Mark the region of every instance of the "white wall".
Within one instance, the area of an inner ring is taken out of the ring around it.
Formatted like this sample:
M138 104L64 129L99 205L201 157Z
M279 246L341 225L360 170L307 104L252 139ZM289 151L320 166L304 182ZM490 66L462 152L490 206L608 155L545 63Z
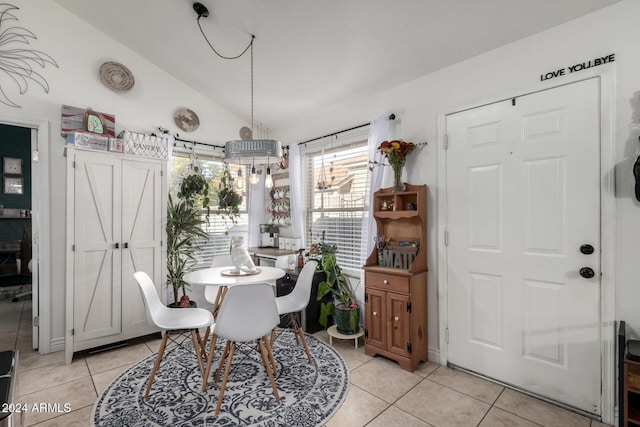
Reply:
M246 123L140 57L122 45L105 36L51 1L15 0L11 2L21 9L13 12L19 20L11 25L27 28L36 35L29 48L43 51L54 58L60 68L47 64L44 70L35 65L35 70L41 73L51 86L48 94L35 83L30 83L26 94L20 95L15 85L4 73L0 73L0 86L21 109L0 104L0 121L9 119L45 121L49 122L50 210L51 247L41 249L51 266L49 277L41 277L41 287L47 287L51 295L49 319L41 319L41 329L49 327L52 350L62 350L64 334L65 267L65 163L63 155L64 140L60 135L60 109L62 104L80 107L91 107L95 110L116 115L116 133L125 130L148 133L157 131L158 125L167 128L172 134L179 133L182 138L220 145ZM99 77L99 66L106 61L120 62L130 69L135 79L135 86L129 92L117 93L104 86ZM186 133L178 129L173 120L174 111L186 107L199 114L201 124L196 132Z
M615 257L616 319L626 320L631 334L636 337L640 336L640 282L637 265L640 258L640 204L633 197L632 169L633 161L640 152L638 137L640 129L640 57L638 53L640 1L627 0L600 11L431 74L404 85L368 98L353 100L324 113L298 121L292 127L275 130L276 135L284 143L294 143L366 122L382 114L394 113L401 119L401 138L416 142L429 141L429 146L415 151L407 161L408 183L429 185L428 206L429 351L438 350L438 289L437 190L437 152L442 149L442 141L436 140L443 133L438 128L438 117L465 107L474 106L584 78L587 72L540 82L541 74L611 53L615 53L615 63L601 67L601 71L611 73L616 84L613 96L615 115L613 119L616 169L604 174L616 174L615 217L602 219L607 223L615 222ZM446 40L441 48L447 49Z
M616 223L616 318L626 320L634 337L640 336L640 283L636 274L636 264L640 256L640 203L634 200L631 169L635 156L640 154L640 57L637 53L640 31L635 18L640 15L640 2L627 0L603 10L426 76L402 86L365 99L352 100L329 111L298 121L299 125L273 131L285 143L293 143L365 122L381 114L393 112L401 119L401 138L418 142L427 140L430 144L408 159L409 182L429 184L429 348L438 349L437 276L437 181L438 115L467 107L572 81L576 76L565 76L543 83L539 81L540 74L601 55L616 54L615 64L605 66L613 75L615 82L614 100L615 104L614 133L616 164L616 203L616 217L603 220ZM245 123L121 45L108 38L50 1L16 0L18 24L34 32L38 38L30 46L51 55L59 64L59 69L48 65L41 72L52 87L48 94L33 83L23 96L6 76L0 74L0 87L22 107L18 109L0 104L0 117L49 121L51 198L50 202L51 248L43 250L51 265L50 275L40 279L51 290L51 340L58 342L64 335L64 188L65 172L63 152L64 141L60 134L60 104L67 104L116 114L116 132L124 129L149 133L162 126L187 138L212 143L220 143ZM125 93L114 93L100 82L98 71L101 64L109 60L121 62L131 70L136 80L135 88ZM173 123L173 112L182 107L191 108L199 114L202 124L196 133L184 134Z

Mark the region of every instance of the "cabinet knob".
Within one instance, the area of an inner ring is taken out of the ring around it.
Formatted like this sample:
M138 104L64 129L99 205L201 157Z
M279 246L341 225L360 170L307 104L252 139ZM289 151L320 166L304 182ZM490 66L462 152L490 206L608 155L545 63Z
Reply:
M374 315L372 316L377 316L377 312L374 311L372 314Z
M397 317L394 317L394 321L398 322L399 321L399 317L395 316Z
M386 279L385 279L383 280L383 284L386 284L384 285L388 284L388 280Z

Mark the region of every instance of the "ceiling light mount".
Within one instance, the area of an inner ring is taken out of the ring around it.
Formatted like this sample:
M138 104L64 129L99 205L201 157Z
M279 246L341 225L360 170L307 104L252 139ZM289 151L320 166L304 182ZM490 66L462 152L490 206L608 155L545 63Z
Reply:
M197 2L193 3L193 8L196 13L197 13L198 17L198 19L202 17L207 17L209 16L209 12L208 8L201 3L200 2Z

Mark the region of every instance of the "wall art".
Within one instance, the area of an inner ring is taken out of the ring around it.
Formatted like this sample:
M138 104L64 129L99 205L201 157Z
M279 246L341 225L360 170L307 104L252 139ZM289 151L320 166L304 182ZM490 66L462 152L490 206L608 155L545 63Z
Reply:
M44 76L35 70L34 65L38 65L44 69L47 63L59 67L53 58L42 51L23 48L19 45L30 45L29 39L37 40L35 34L23 27L10 25L10 21L18 21L17 17L12 12L20 9L12 4L2 3L0 7L0 67L18 87L21 95L27 92L30 80L42 87L47 94L50 86ZM5 90L7 86L5 80L0 80L0 102L8 106L20 108L20 106L10 99Z

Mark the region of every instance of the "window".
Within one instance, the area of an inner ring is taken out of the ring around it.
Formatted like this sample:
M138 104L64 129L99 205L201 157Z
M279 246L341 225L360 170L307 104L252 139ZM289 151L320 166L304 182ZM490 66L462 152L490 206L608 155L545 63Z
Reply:
M366 189L370 182L368 170L367 149L367 140L363 140L336 147L312 147L304 154L305 176L305 227L307 231L306 240L309 246L322 240L330 244L337 244L337 259L341 267L349 269L361 269L367 254L361 254L362 230Z
M210 197L211 203L208 221L206 209L201 210L200 214L203 221L203 228L209 235L209 239L200 243L201 249L196 256L195 266L200 267L208 266L215 255L228 253L230 245L230 235L235 234L243 235L246 243L248 241L247 228L248 219L247 208L247 198L246 189L241 192L243 199L240 209L240 217L235 225L227 219L226 221L220 216L216 214L217 203L216 192L224 166L222 159L210 158L198 158L197 163L203 175L209 182ZM172 197L176 200L182 178L187 173L189 162L188 154L174 153L170 166L169 183L169 191ZM236 177L239 165L230 164L232 175ZM246 176L246 166L243 172Z

